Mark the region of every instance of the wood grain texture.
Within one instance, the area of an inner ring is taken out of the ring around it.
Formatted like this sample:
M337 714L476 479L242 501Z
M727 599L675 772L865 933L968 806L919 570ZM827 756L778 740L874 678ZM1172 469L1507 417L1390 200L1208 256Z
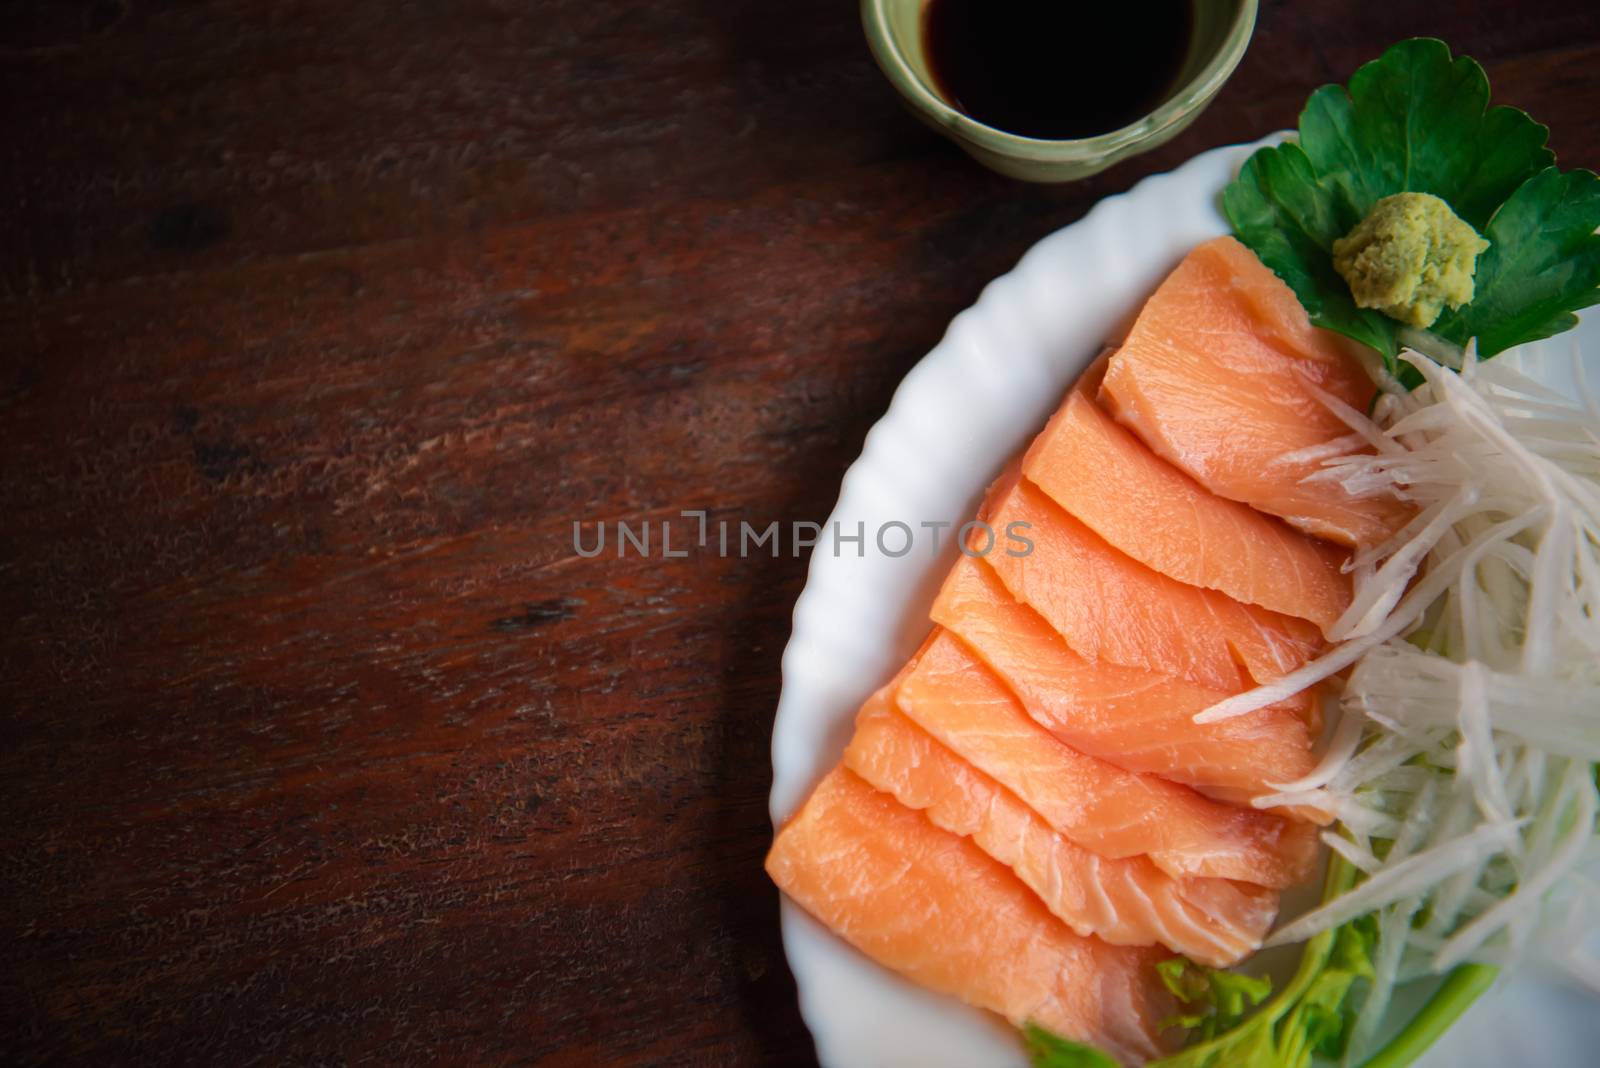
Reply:
M852 4L775 5L751 0L268 3L263 0L13 0L0 11L0 410L0 565L3 841L0 1050L20 1063L516 1063L554 1066L814 1064L777 937L776 896L761 872L778 663L805 560L575 556L572 520L667 520L689 507L734 520L823 519L842 473L899 379L988 280L1096 200L1206 148L1290 125L1305 94L1408 34L1433 32L1486 62L1498 96L1548 122L1565 165L1600 166L1600 9L1567 3L1267 3L1246 62L1210 111L1178 142L1077 186L1029 188L983 173L908 117L868 60Z

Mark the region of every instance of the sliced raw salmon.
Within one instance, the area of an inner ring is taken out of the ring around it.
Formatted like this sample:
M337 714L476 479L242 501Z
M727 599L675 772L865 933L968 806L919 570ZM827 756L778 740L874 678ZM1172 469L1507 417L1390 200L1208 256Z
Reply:
M1160 1023L1173 1009L1153 971L1161 950L1115 946L1076 934L1054 917L1017 877L966 838L944 831L842 768L829 774L778 835L766 860L767 872L792 900L872 959L922 985L999 1014L1017 1024L1032 1021L1059 1034L1094 1043L1128 1064L1141 1063L1161 1053Z
M1011 791L1065 838L1110 859L1146 855L1168 875L1237 879L1279 889L1309 877L1316 849L1315 828L1277 815L1222 803L1158 776L1135 773L1071 748L1033 720L1006 687L951 634L937 630L895 692L898 709L952 751Z
M971 839L987 854L1013 870L1054 914L1080 935L1095 935L1115 945L1162 945L1211 966L1227 967L1257 949L1276 915L1277 897L1274 891L1225 880L1173 878L1144 857L1106 859L1067 840L1009 791L949 750L895 709L887 687L868 700L857 717L855 734L844 755L844 765L878 790L892 795L904 806L923 812L936 826Z
M1312 737L1305 721L1289 709L1273 708L1214 723L1197 724L1192 717L1229 695L1175 677L1084 658L1073 651L1037 612L1016 600L985 561L964 557L958 560L931 609L932 618L962 640L1018 697L1030 716L1057 738L1080 751L1137 772L1151 773L1234 799L1275 792L1274 786L1306 775L1315 764Z
M1246 603L1310 621L1326 630L1350 606L1352 582L1340 569L1350 554L1238 502L1212 493L1163 460L1099 408L1094 399L1105 370L1104 357L1083 376L1024 457L1022 473L1064 509L1115 548L1151 568L1183 583L1215 590Z
M1026 480L1013 473L1002 478L991 490L981 514L994 530L1018 533L1033 543L1032 551L998 545L984 556L1014 596L1036 609L1077 653L1086 658L1180 677L1229 694L1279 677L1309 660L1323 645L1321 632L1313 623L1240 602L1215 591L1188 585L1152 569L1117 550Z
M1132 429L1149 447L1214 493L1271 513L1310 533L1350 546L1379 542L1406 522L1410 509L1393 497L1357 499L1330 482L1305 482L1329 457L1365 449L1318 393L1364 412L1375 391L1369 377L1334 334L1313 327L1292 291L1237 240L1223 236L1196 247L1150 297L1106 371L1100 395L1118 420Z

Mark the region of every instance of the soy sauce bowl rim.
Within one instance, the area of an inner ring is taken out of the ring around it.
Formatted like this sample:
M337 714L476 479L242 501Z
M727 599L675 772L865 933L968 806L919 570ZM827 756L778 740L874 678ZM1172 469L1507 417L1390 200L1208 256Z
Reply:
M1092 137L1053 139L1028 137L985 124L952 106L919 76L887 26L886 0L862 0L861 11L868 42L879 67L914 108L940 125L992 149L1010 147L1028 151L1032 158L1046 157L1067 160L1130 147L1180 121L1210 101L1241 62L1250 42L1258 10L1258 0L1240 0L1221 46L1196 75L1178 87L1155 109L1126 125Z

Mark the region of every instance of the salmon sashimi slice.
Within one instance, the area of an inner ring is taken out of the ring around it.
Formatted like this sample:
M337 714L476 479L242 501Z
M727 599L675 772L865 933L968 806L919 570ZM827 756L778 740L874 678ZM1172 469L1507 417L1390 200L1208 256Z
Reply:
M1067 840L1009 791L940 744L895 709L887 687L868 700L857 717L855 734L844 755L844 765L871 785L923 814L938 827L973 840L986 854L1010 868L1041 899L1049 910L1080 935L1095 935L1115 945L1163 945L1203 963L1225 968L1258 949L1277 912L1277 893L1263 888L1215 879L1176 879L1157 868L1147 857L1106 859Z
M1292 291L1243 244L1223 236L1196 247L1148 300L1105 373L1100 396L1119 421L1133 430L1151 449L1212 492L1278 516L1308 533L1350 546L1378 544L1405 524L1411 510L1395 497L1355 498L1331 481L1305 482L1331 457L1368 450L1322 398L1327 397L1364 413L1376 390L1368 375L1333 333L1313 327Z
M982 516L992 528L1021 535L1033 543L1032 551L996 547L985 555L1011 593L1037 610L1076 652L1086 658L1178 677L1229 694L1272 680L1302 665L1324 646L1320 630L1310 622L1241 603L1221 593L1182 583L1150 568L1115 549L1026 480L1013 473L996 482L985 503Z
M1076 934L1057 919L1011 871L983 853L972 841L941 829L842 768L825 777L802 808L777 835L765 869L784 893L835 933L874 960L921 985L1006 1017L1018 1026L1031 1021L1054 1032L1099 1046L1126 1064L1139 1064L1163 1052L1160 1025L1174 1005L1160 986L1153 966L1165 954L1155 949L1116 946Z
M1023 461L1022 473L1061 507L1117 549L1154 570L1186 584L1216 590L1236 600L1311 621L1325 631L1350 607L1352 580L1340 570L1350 554L1304 534L1237 501L1217 496L1154 454L1139 439L1108 416L1093 400L1106 367L1104 357L1085 374L1029 449Z
M1075 749L1132 771L1159 775L1232 800L1266 794L1309 773L1315 765L1312 736L1302 716L1309 701L1303 694L1300 709L1271 708L1214 723L1195 724L1193 716L1228 696L1180 678L1088 659L1076 654L1037 612L1016 600L985 561L963 556L957 561L932 607L932 619L955 635L1009 687L1035 722Z
M1115 859L1146 855L1168 875L1235 879L1278 889L1309 878L1316 850L1315 827L1279 815L1222 803L1181 785L1153 775L1135 773L1075 750L1035 722L1006 687L949 632L937 631L895 693L898 710L964 760L1003 785L1067 839L1102 856Z

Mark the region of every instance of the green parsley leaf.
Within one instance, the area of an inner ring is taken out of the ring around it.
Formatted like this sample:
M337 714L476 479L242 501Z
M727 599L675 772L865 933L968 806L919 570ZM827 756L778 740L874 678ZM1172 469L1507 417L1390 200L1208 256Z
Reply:
M1484 235L1492 242L1481 258L1476 273L1479 296L1457 311L1446 311L1432 331L1464 347L1469 338L1477 337L1480 355L1490 355L1517 344L1562 333L1576 325L1574 312L1600 302L1600 236L1594 232L1600 220L1600 178L1585 169L1562 173L1552 167L1540 172L1517 189L1495 214Z
M1529 177L1554 163L1554 155L1545 146L1549 130L1513 107L1488 107L1490 85L1481 66L1469 57L1453 57L1443 40L1420 38L1398 42L1377 60L1360 67L1350 78L1348 88L1326 85L1312 94L1300 118L1301 144L1321 180L1334 191L1350 217L1340 236L1363 218L1382 197L1402 191L1428 192L1447 201L1458 215L1481 233L1496 209Z
M1299 119L1299 141L1257 151L1223 193L1223 208L1237 236L1292 288L1315 324L1357 339L1384 355L1394 373L1402 325L1375 310L1358 308L1332 263L1332 242L1350 231L1383 196L1409 191L1436 194L1492 243L1477 264L1474 301L1437 321L1434 334L1459 346L1476 336L1480 358L1568 329L1577 322L1572 313L1600 301L1600 238L1600 190L1589 172L1559 173L1546 143L1548 130L1517 109L1488 105L1489 85L1482 68L1468 57L1453 57L1442 40L1416 39L1400 42L1353 74L1347 88L1330 84L1313 93Z

